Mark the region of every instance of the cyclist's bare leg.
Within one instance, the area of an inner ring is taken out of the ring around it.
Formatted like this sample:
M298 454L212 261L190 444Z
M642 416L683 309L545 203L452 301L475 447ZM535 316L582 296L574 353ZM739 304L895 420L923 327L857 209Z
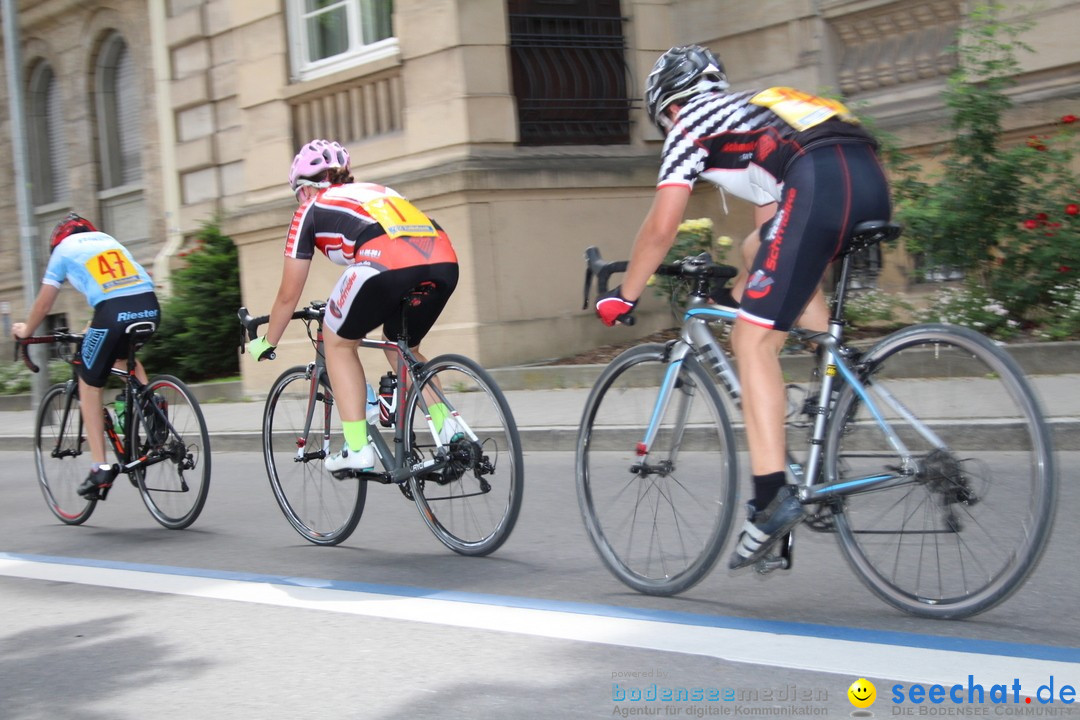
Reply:
M735 323L732 335L732 344L743 392L742 405L752 472L756 476L785 471L786 445L785 424L787 399L779 358L780 351L787 337L786 332L767 329L739 318Z
M394 351L385 349L384 353L391 367L396 369L398 360L398 354ZM429 390L425 390L424 395L425 400L429 406L441 400L434 393ZM419 351L419 345L409 348L413 355L422 363L426 363L428 358ZM404 375L398 379L401 396L403 397L408 388L408 376ZM442 388L436 375L432 384Z
M135 363L135 367L132 374L144 385L148 383L148 376L140 360L136 359ZM114 364L114 368L127 372L127 359L118 359Z
M86 436L90 450L91 458L96 465L107 464L104 432L103 409L103 389L89 385L80 377L78 381L81 412Z
M334 399L340 419L344 422L352 422L366 420L364 404L366 403L366 381L364 369L357 353L358 341L340 337L328 327L324 327L324 344L327 369L334 392Z

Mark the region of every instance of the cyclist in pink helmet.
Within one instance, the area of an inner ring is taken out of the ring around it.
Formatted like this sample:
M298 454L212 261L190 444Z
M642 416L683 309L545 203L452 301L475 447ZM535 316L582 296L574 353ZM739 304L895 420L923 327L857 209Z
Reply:
M357 352L359 339L381 326L386 339L397 340L403 332L400 301L408 291L423 284L428 290L407 312L407 336L418 358L425 360L418 347L433 325L457 285L458 262L449 238L439 225L393 189L378 184L355 182L350 172L348 152L337 141L315 140L305 144L294 158L289 175L290 186L300 203L288 231L282 277L265 335L248 343L248 352L258 360L269 358L281 337L300 298L309 273L312 258L318 250L334 263L346 266L329 296L324 321L326 362L345 439L344 447L324 461L328 471L368 471L374 468L375 452L368 440L366 413L366 377ZM430 408L435 429L448 441L458 429L448 410L434 402Z

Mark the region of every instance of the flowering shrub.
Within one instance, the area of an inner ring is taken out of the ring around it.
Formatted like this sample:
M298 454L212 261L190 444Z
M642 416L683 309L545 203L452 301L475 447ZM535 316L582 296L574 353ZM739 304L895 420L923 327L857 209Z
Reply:
M873 327L884 329L898 328L904 324L904 317L912 311L912 307L898 296L875 289L852 291L845 298L845 318L852 327L862 329Z
M953 135L939 175L930 178L900 155L894 184L898 219L905 225L908 251L921 254L927 266L955 268L963 272L969 297L992 296L1018 326L1035 330L1049 318L1046 305L1054 301L1054 288L1080 280L1080 183L1075 172L1080 124L1072 113L1046 123L1049 129L1008 147L1002 140L1002 116L1012 103L1006 91L1020 70L1015 53L1028 49L1016 38L1026 27L998 20L999 3L976 8L959 44L959 67L950 78L945 95ZM974 312L970 320L1011 333L1013 326L994 321L995 312L984 313L978 304L960 304Z
M1080 280L1053 286L1049 294L1049 301L1045 309L1045 315L1039 325L1036 334L1040 339L1054 341L1080 337Z
M959 288L944 288L936 293L928 307L916 313L916 317L919 322L936 322L961 325L970 327L990 336L1005 340L1015 336L1019 332L1020 324L1015 318L1010 317L1010 313L1003 303L993 298L980 288L973 286Z

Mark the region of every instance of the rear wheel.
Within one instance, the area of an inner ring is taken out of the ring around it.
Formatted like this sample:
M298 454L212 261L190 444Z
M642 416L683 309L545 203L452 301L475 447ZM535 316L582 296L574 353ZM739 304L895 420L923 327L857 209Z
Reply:
M407 459L410 465L432 457L444 457L448 460L442 469L410 478L409 488L424 521L437 538L450 549L464 555L486 555L498 549L508 538L516 522L521 506L524 481L523 453L517 428L505 397L490 375L470 358L454 355L435 357L423 366L423 384L410 389L404 417ZM437 401L434 388L439 388L448 408L457 412L462 431L470 428L475 438L466 431L444 443L435 437L418 403L418 393L423 393L428 405Z
M79 402L75 383L52 385L44 394L38 410L35 429L35 460L39 484L50 511L62 522L73 525L81 524L89 518L96 506L96 499L89 500L78 495L77 489L86 477L90 464L89 449L85 440ZM72 393L66 392L70 384Z
M147 458L148 464L135 475L145 505L156 521L169 529L182 529L190 526L198 517L206 503L211 473L210 439L205 420L198 402L187 386L174 376L162 375L151 379L135 408L136 422L132 423L135 447L139 449L139 456Z
M362 515L366 501L367 481L354 479L336 480L323 465L333 442L340 446L342 437L333 412L333 395L325 380L313 388L310 367L296 366L284 372L271 387L264 410L262 436L264 457L269 480L279 506L292 527L308 541L318 545L335 545L347 539L355 529Z
M835 523L843 553L860 579L885 602L914 615L948 618L966 617L994 607L1018 588L1036 565L1048 538L1055 508L1056 480L1050 434L1037 400L1021 370L1005 352L977 333L959 326L925 325L904 329L882 340L864 355L864 385L912 456L907 466L853 390L845 386L834 410L842 421L831 423L826 445L826 462L834 480L842 481L879 475L909 475L909 482L847 496L835 507Z

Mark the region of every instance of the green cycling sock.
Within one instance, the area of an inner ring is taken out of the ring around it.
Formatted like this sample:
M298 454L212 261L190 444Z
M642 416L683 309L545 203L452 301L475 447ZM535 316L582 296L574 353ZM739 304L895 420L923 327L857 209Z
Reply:
M446 420L451 414L449 410L444 403L438 402L429 406L429 413L435 428L436 432L441 432L443 426Z
M342 429L346 443L351 450L356 451L360 450L368 444L367 420L361 420L359 421L342 421Z

